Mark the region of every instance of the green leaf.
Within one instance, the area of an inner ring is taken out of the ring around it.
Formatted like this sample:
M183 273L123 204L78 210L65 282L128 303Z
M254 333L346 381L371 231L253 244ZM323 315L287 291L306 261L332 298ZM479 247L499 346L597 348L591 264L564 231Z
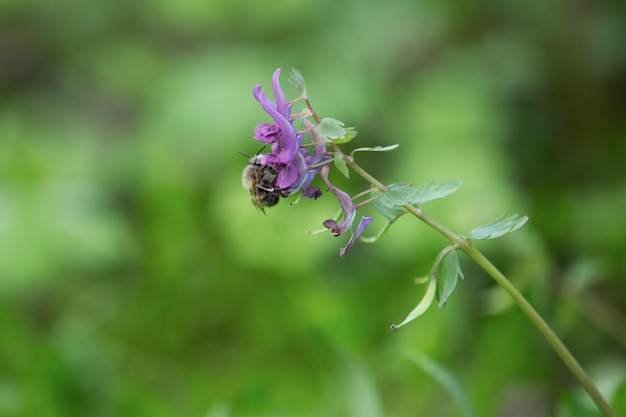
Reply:
M399 147L398 143L393 145L386 146L384 147L380 146L372 147L363 147L354 149L351 153L351 157L353 157L355 152L386 152L394 150L398 148Z
M322 119L317 127L317 132L323 137L328 139L341 138L345 135L344 123L332 118L327 117Z
M412 202L413 200L419 192L416 188L412 187L410 183L394 183L387 186L387 190L384 194L382 198L380 199L381 203L389 207L402 206L406 205Z
M337 153L335 153L334 156L334 164L337 169L347 178L349 178L349 170L344 159Z
M418 352L412 352L405 355L432 378L438 382L454 399L463 413L467 417L476 417L477 415L466 395L459 381L449 371L433 360Z
M626 415L626 377L618 385L614 392L613 397L611 404L615 411L616 415Z
M373 376L370 370L360 361L350 354L342 352L343 363L347 365L348 374L347 375L347 391L346 391L348 402L347 416L370 417L384 417L379 391L373 380Z
M436 294L439 307L443 307L456 287L459 275L463 279L463 275L458 261L458 257L454 249L444 256L438 268L438 272L436 277L437 285L437 289ZM443 250L449 250L448 248Z
M508 217L506 212L505 214L493 222L476 228L471 231L468 236L471 239L477 240L490 239L494 239L517 230L523 226L529 218L526 216L519 217L517 213Z
M385 218L391 222L395 221L400 216L407 213L406 209L401 206L395 207L390 207L383 203L380 198L373 201L373 205L377 211L381 213Z
M436 287L435 279L431 277L428 286L424 295L422 299L418 304L400 324L393 324L390 326L392 330L396 330L415 319L422 315L430 306L435 297Z
M328 118L323 118L317 127L317 133L327 140L333 141L334 143L339 144L347 143L355 137L357 133L355 129L351 127L344 128L344 123L335 119L326 117Z
M558 398L557 408L554 415L561 417L605 417L606 414L601 413L598 409L592 402L585 399L571 391L567 391ZM614 416L623 416L623 414L615 413Z
M388 221L378 234L374 236L370 237L361 237L361 241L371 243L376 241L384 236L391 226L397 219L403 215L408 213L405 208L401 207L389 207L380 202L380 198L378 198L373 200L373 204L377 211L379 211ZM381 196L383 194L379 191L375 191L370 194L373 198Z
M354 139L357 135L357 132L354 127L345 127L344 130L345 130L344 137L342 138L336 138L332 139L334 143L339 144L343 144L349 142Z
M447 181L437 185L433 180L424 187L417 188L418 192L414 199L410 202L414 204L422 204L426 202L446 197L456 191L462 184L461 180L455 179L456 180Z
M293 68L289 74L289 81L292 86L298 91L301 96L306 97L306 85L304 80L300 72L297 69Z

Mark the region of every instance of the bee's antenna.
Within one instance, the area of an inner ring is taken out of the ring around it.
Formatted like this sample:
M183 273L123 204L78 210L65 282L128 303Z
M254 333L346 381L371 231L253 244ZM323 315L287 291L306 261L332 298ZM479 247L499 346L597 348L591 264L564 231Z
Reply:
M238 151L238 153L244 156L250 160L253 159L252 157L245 153L241 151ZM266 146L264 146L255 154L255 158L264 150Z

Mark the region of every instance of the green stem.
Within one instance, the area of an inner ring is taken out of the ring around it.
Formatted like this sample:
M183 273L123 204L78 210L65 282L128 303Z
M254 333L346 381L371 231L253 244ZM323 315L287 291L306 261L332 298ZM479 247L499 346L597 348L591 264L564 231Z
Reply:
M610 417L616 417L614 412L598 390L591 379L576 359L552 329L526 299L500 271L479 251L471 245L461 249L466 253L496 281L500 286L504 288L542 334L557 354L578 380L605 416Z
M479 251L472 245L471 241L462 236L458 235L439 223L425 215L421 208L413 205L405 205L405 209L446 237L471 258L497 282L501 287L505 289L552 347L556 353L579 381L586 391L606 417L616 417L614 411L602 396L593 382L579 363L548 324L526 299L500 271ZM386 193L386 186L377 180L364 170L350 157L341 152L333 142L331 145L354 171L372 185L381 191Z

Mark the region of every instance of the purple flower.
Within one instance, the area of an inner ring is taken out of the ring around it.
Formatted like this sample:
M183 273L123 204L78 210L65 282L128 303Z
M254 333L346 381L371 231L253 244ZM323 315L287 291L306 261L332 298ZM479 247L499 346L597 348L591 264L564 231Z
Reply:
M331 159L330 157L326 155L326 147L324 139L319 134L312 123L307 120L304 121L305 127L308 131L308 135L313 146L313 151L310 155L306 154L304 158L308 167L317 166L316 168L309 169L302 185L302 195L308 198L316 198L320 197L322 193L319 188L310 186L315 176L320 170L319 165Z
M254 130L254 139L258 140L265 143L272 143L276 142L275 136L276 137L280 131L279 127L275 124L263 123L256 126Z
M306 119L304 123L307 130L313 146L313 152L305 158L307 163L309 166L318 164L325 160L329 160L331 158L325 155L326 147L325 143L324 138L320 136L317 130L313 124Z
M263 92L260 85L254 86L253 95L267 113L274 119L274 123L263 123L256 126L254 132L254 139L271 145L271 153L264 154L259 156L259 164L270 165L275 169L276 175L272 184L275 188L280 190L283 196L287 196L302 189L302 196L309 198L318 198L322 192L317 188L310 185L319 168L308 169L309 167L320 163L327 159L324 140L318 135L313 124L308 121L304 122L313 146L313 150L310 155L301 146L304 135L297 132L293 125L293 119L291 115L291 104L287 103L279 82L280 68L274 72L272 79L272 86L276 102L271 101Z
M331 219L324 221L324 226L330 230L331 235L338 236L342 234L350 228L354 221L356 213L356 207L348 194L340 190L332 184L330 182L328 178L329 168L326 164L321 170L321 176L324 181L337 197L344 213L342 222L338 224L335 220ZM356 241L371 222L373 218L364 216L359 223L355 232L351 237L346 246L340 250L340 257L344 256L351 248Z
M292 103L287 102L279 82L280 68L272 75L272 86L275 102L266 96L259 84L253 88L253 95L268 115L273 119L273 123L261 123L254 128L254 139L271 146L271 152L260 155L254 160L255 164L263 165L268 177L263 177L263 185L272 188L267 190L284 197L296 192L307 198L319 198L322 193L320 189L311 185L318 172L323 180L338 199L343 215L340 223L333 219L328 219L323 223L333 236L339 236L351 229L355 219L357 208L350 196L333 185L329 180L329 162L333 158L326 153L326 141L319 133L316 125L306 118L310 116L317 118L309 106L309 112L304 111L301 115L305 130L298 132L294 127L294 118L291 114ZM340 249L340 256L344 256L372 221L372 217L362 217L357 227L344 248ZM306 98L301 96L294 101ZM306 137L306 145L302 144Z
M339 256L342 257L350 250L354 243L371 222L374 218L363 216L357 227L356 231L351 237L345 247L340 250Z
M290 117L291 106L285 100L285 96L280 86L279 81L280 68L275 71L272 80L272 84L276 100L276 104L272 101L264 94L260 85L256 85L253 90L253 96L260 103L263 108L274 120L274 124L262 123L256 127L254 139L258 140L262 142L272 144L272 153L262 155L260 159L260 163L266 165L283 165L287 166L293 163L301 143L302 135L298 135L293 125L293 121ZM285 182L285 178L292 178L292 175L286 175L276 181L276 186L280 188L287 188L292 184Z
M344 214L342 221L339 225L335 220L331 219L324 221L323 225L330 230L331 235L338 236L342 234L350 228L354 220L356 213L356 208L350 196L333 185L328 179L329 167L326 165L321 168L321 176L324 181L336 196L339 201L342 210Z

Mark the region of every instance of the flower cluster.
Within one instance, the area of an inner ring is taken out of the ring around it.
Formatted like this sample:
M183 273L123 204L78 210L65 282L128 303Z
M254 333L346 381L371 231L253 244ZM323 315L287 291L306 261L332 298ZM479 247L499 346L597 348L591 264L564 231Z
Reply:
M254 139L271 145L271 152L259 156L259 164L271 166L277 174L272 185L284 196L288 196L297 191L301 191L303 196L309 198L316 198L322 195L320 189L309 186L320 169L314 167L329 159L326 155L326 148L323 139L316 134L315 129L311 129L306 132L297 132L293 124L295 119L291 114L292 103L287 102L279 82L280 68L274 72L272 79L272 85L276 102L271 101L264 93L260 85L256 85L253 90L253 95L267 113L274 119L274 123L263 123L256 126L254 130ZM306 133L311 139L313 151L309 154L301 145Z
M322 136L318 128L320 121L309 104L307 97L303 95L295 100L288 102L281 88L279 80L280 68L273 73L272 84L275 102L268 98L259 84L253 88L253 95L268 115L273 119L274 123L261 123L255 127L253 138L271 146L271 152L257 155L255 162L275 175L271 181L271 191L286 197L298 192L304 197L316 199L322 195L321 189L310 185L319 172L323 180L339 201L343 214L342 220L339 224L336 219L328 219L323 223L333 236L340 236L351 228L355 219L357 207L350 196L333 185L328 179L329 165L333 159L326 146L329 139ZM340 257L348 252L356 240L371 222L372 217L363 217L348 243L340 252ZM297 115L291 114L293 103L305 99L309 110ZM303 129L299 131L293 126L297 116L301 120ZM311 116L315 122L308 120Z

